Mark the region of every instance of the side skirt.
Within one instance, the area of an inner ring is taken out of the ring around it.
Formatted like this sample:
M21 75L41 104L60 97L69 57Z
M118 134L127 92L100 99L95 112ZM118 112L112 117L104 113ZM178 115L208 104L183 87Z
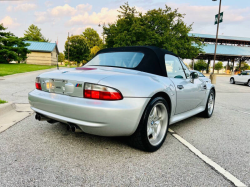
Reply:
M205 110L205 106L201 106L199 107L198 107L192 110L188 111L187 112L172 116L170 120L170 125L171 125L185 119L195 115L199 113L204 111Z

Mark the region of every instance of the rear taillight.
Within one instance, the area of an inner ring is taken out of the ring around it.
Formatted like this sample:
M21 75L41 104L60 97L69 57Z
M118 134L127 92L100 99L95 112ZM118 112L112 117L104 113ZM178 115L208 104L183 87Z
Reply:
M36 77L36 82L35 83L36 89L41 90L42 90L40 81L40 77Z
M121 93L119 91L112 88L100 85L95 84L85 83L84 88L84 98L94 99L103 100L119 100L123 99L123 97Z

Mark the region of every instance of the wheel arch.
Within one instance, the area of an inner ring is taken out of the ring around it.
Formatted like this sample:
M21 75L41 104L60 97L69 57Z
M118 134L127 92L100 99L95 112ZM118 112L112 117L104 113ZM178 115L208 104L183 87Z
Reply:
M214 87L213 87L210 89L214 91L214 97L216 97L216 91Z
M164 98L169 105L169 112L170 112L169 116L171 116L172 107L172 103L170 97L167 93L163 92L159 92L154 95L152 97L149 102L150 104L151 100L152 100L157 97L161 97Z

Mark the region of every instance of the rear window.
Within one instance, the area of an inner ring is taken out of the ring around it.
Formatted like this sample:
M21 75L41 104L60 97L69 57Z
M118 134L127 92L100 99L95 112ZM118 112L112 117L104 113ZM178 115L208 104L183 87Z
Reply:
M96 56L85 65L90 66L92 65L95 66L111 66L129 68L134 68L138 66L144 56L144 54L140 52L113 52L109 53L103 53L99 54Z

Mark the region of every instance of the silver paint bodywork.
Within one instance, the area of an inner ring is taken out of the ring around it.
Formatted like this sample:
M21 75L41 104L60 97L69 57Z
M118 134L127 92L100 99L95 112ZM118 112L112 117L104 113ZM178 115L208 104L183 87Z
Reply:
M154 95L161 93L169 97L171 110L170 117L170 125L199 113L205 110L206 105L210 89L214 88L213 84L204 82L199 79L195 79L193 83L190 79L182 79L170 78L128 69L98 66L87 66L88 68L97 68L93 70L77 70L74 68L59 70L41 74L40 79L43 91L35 90L29 93L29 101L33 110L38 113L52 119L65 123L73 123L79 126L84 132L97 135L108 136L128 136L133 134L137 128L146 106ZM111 87L120 91L124 98L117 101L106 101L83 98L83 87L85 82L98 84ZM51 82L55 85L53 89L46 89L46 84ZM82 85L82 87L75 87L76 83ZM183 89L178 89L178 85L183 85Z

